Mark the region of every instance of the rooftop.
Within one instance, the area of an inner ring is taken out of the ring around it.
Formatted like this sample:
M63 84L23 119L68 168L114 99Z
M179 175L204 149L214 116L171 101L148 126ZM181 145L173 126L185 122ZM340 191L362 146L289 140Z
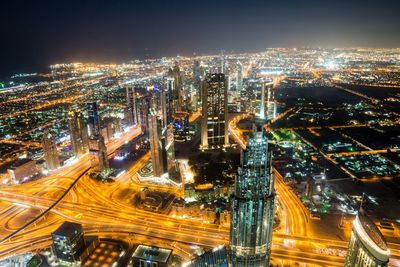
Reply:
M82 231L82 227L81 224L65 221L62 225L58 227L56 231L51 234L61 236L71 237L75 236L77 233Z
M169 258L172 253L172 250L170 249L161 248L152 246L140 245L139 245L134 252L132 257L147 260L163 263L167 263L167 262Z
M367 234L370 239L381 249L385 251L389 250L383 236L377 227L371 219L367 216L361 212L358 214L359 222L360 222L362 227Z

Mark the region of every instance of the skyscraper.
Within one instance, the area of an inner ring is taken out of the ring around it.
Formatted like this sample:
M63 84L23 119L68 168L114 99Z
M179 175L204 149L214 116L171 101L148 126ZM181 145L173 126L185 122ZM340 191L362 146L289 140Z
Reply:
M382 235L377 227L370 218L366 215L362 209L361 209L356 218L353 224L353 228L349 243L349 246L345 262L345 267L381 267L388 266L389 258L389 250L383 236Z
M238 61L237 64L236 85L236 91L238 96L240 96L240 93L243 88L243 67L240 61Z
M105 169L109 167L109 164L107 154L107 150L105 144L104 137L101 135L94 135L96 136L91 136L89 139L89 152L91 156L91 167L93 172L101 172Z
M126 98L127 104L128 122L130 126L138 123L138 121L136 109L136 99L134 87L130 86L126 87Z
M149 129L150 149L152 161L153 171L154 176L159 177L165 174L169 174L173 171L175 164L174 139L173 130L172 126L168 125L163 125L163 121L157 114L153 108L152 108L148 117L149 121Z
M229 145L227 113L227 81L224 74L208 74L202 84L202 110L201 133L201 148L203 149L218 148Z
M96 102L92 102L87 104L88 115L89 131L89 136L93 136L100 135L100 117L99 117L97 104Z
M241 153L241 162L235 182L235 189L232 201L231 219L230 242L231 261L233 266L248 267L252 267L269 266L269 261L271 246L272 233L274 218L274 205L275 201L274 190L274 178L271 172L271 154L268 148L268 142L263 127L258 127L248 139L247 147Z
M72 262L80 261L80 257L85 248L85 243L82 226L76 223L65 221L56 231L52 233L53 247L55 253L60 261L63 262L74 263Z
M43 134L42 142L44 154L44 156L46 163L48 169L51 170L58 168L60 166L60 162L58 153L57 148L54 137L50 134L48 129L46 128L44 131L44 136Z
M262 81L261 90L260 108L259 113L259 118L263 120L267 118L267 112L265 111L269 111L271 103L271 99L272 93L271 95L272 87L273 83L270 81ZM267 102L267 106L266 104Z
M79 157L85 153L87 152L88 146L88 136L86 123L82 113L78 111L76 112L72 111L68 113L68 118L70 135L72 147L75 156Z
M186 109L184 101L183 86L182 79L182 75L179 67L176 63L173 68L169 70L169 72L168 76L172 78L173 78L174 81L172 91L172 96L171 94L172 100L172 107L173 105L172 112L174 113L180 111L185 111Z
M174 97L175 85L175 81L171 73L166 77L166 84L167 82L166 88L167 86L165 94L166 96L165 100L166 102L166 109L167 123L171 123L172 121L173 114L175 113L175 105L176 103L173 98Z
M100 118L98 113L97 102L88 103L87 108L88 106L89 128L90 132L89 143L89 152L91 156L91 163L92 171L97 172L101 172L105 169L109 167L109 164L107 155L107 151L104 138L101 133L100 128L101 130L100 123Z
M151 111L148 117L149 123L149 129L150 149L152 162L153 172L154 176L159 177L165 173L166 158L165 151L162 150L165 145L165 140L162 136L162 122L154 111Z

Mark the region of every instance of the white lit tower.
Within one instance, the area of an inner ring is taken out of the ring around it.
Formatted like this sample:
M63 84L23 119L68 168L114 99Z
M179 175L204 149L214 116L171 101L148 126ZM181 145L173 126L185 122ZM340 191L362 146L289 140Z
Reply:
M353 224L353 228L349 243L349 247L345 261L345 267L383 267L388 266L390 253L385 240L378 228L374 223L365 213L362 208L361 208Z
M262 81L261 92L260 108L259 113L259 117L262 121L263 120L267 118L266 114L267 112L265 111L269 111L271 103L272 92L272 88L273 84L272 81ZM266 103L267 101L267 105L266 107Z
M274 215L275 194L274 193L274 178L271 171L271 153L268 148L268 141L264 130L260 125L252 134L248 139L247 147L241 153L241 165L238 170L238 174L235 181L235 189L232 201L231 212L230 247L230 256L232 265L236 267L252 267L269 266Z

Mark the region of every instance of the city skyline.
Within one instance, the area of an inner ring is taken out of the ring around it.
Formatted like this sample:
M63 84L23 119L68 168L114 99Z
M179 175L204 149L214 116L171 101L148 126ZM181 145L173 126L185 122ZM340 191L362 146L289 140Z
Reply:
M380 1L319 1L311 0L299 2L290 0L279 2L253 0L249 2L234 1L202 2L189 2L177 0L166 3L162 1L139 2L122 0L117 2L97 1L65 1L34 3L29 1L3 2L5 14L1 19L2 25L11 25L1 30L2 36L7 41L1 44L0 51L3 62L0 72L0 77L6 77L15 73L41 71L45 71L50 64L79 61L101 63L105 62L120 63L127 60L150 58L157 58L163 56L216 54L223 50L228 53L239 52L261 51L269 47L399 47L400 38L396 32L400 20L394 11L400 8L398 2L390 0ZM218 34L220 27L225 28L223 36ZM213 8L207 9L210 4Z
M129 267L399 267L400 262L400 46L398 0L284 0L280 1L256 0L186 1L182 0L114 1L99 0L39 1L16 0L3 3L1 23L0 66L0 266Z

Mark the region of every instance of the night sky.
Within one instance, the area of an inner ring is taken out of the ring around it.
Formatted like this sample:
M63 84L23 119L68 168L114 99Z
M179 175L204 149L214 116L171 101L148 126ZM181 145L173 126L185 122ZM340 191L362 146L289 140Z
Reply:
M1 2L0 28L1 33L0 56L0 76L11 73L47 70L47 66L53 63L76 61L107 62L120 62L138 58L151 58L165 56L219 53L222 49L227 52L252 51L259 51L269 47L303 47L307 46L338 47L360 46L365 47L400 47L400 0L285 0L265 1L245 0L240 1L214 0L144 0L140 1L128 0L91 1L87 0L33 0L25 1L11 0Z

